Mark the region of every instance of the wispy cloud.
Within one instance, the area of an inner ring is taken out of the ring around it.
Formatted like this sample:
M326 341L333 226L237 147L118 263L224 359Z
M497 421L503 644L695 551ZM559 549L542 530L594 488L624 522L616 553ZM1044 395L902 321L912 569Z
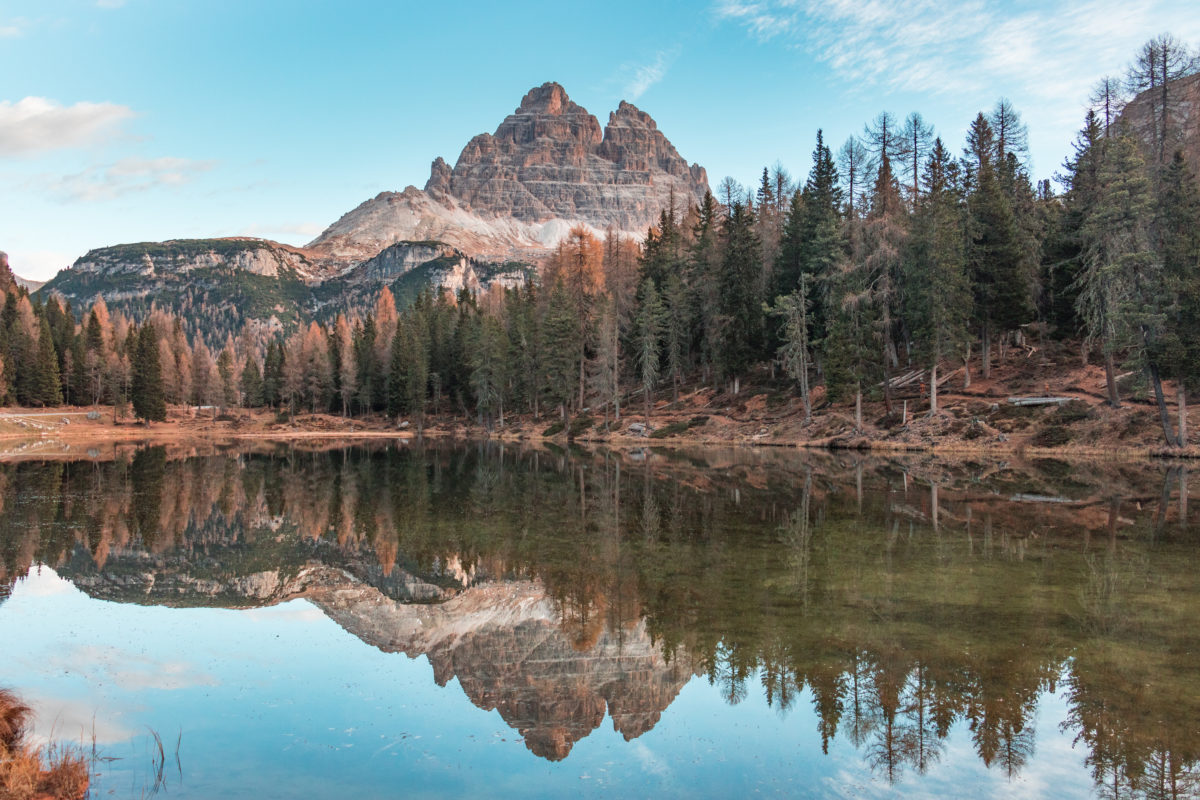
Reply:
M631 69L632 73L624 88L624 96L631 101L637 101L650 88L661 81L666 75L670 67L679 55L679 47L666 50L660 50L651 63L633 67L626 67L626 71Z
M11 19L0 19L0 38L16 38L24 35L28 26L28 20L21 18L15 18Z
M1137 46L1173 18L1187 18L1186 9L1174 0L1129 3L1124 0L1077 0L1040 4L1020 13L999 3L971 0L950 4L935 0L717 0L712 10L716 17L742 26L752 36L762 41L782 39L811 53L849 83L881 86L889 90L945 93L976 91L1002 83L1037 99L1079 104L1096 78L1126 61Z
M0 101L0 156L15 155L91 145L110 135L119 124L136 115L129 107L111 103L80 102L69 106L64 106L52 100L31 96L16 102Z
M164 157L152 159L126 158L111 164L94 166L77 173L48 180L35 180L53 197L64 202L88 202L113 199L124 195L180 186L190 182L196 175L211 170L216 164L212 161L200 161L181 158Z

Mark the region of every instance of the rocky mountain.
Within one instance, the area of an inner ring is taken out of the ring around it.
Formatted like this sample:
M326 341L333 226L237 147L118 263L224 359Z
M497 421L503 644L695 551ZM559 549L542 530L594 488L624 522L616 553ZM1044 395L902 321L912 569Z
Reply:
M640 238L672 200L679 206L700 200L709 186L704 168L685 162L648 114L623 101L602 130L597 118L570 100L562 86L552 82L528 91L518 107L493 133L479 134L466 145L453 169L439 156L423 191L410 186L402 192L384 192L345 215L307 246L311 251L332 261L370 258L392 242L433 238L451 244L467 254L491 260L525 259L545 252L578 223L600 232L610 227Z
M446 686L455 677L472 702L482 710L497 710L536 755L555 761L565 758L576 743L601 725L607 714L616 730L628 741L650 731L693 674L680 653L667 654L651 636L644 621L619 630L604 629L586 642L578 641L563 624L562 609L536 580L487 580L477 576L457 575L451 564L438 575L420 575L398 567L386 571L364 554L345 553L317 541L262 558L252 551L274 545L209 545L203 555L181 550L155 554L138 548L114 549L100 568L82 548L58 572L90 596L114 602L190 607L256 608L303 597L362 642L384 651L429 658L437 685ZM0 603L6 596L6 584L0 580Z
M77 306L87 306L101 295L112 309L140 316L153 304L195 320L196 329L218 342L249 318L286 329L337 310L369 306L382 286L390 286L400 302L430 286L477 291L497 282L514 286L574 225L585 225L599 234L610 227L640 238L670 202L680 206L699 200L708 188L706 170L683 159L646 113L623 101L602 129L597 118L572 101L558 83L547 83L528 92L516 110L493 132L477 135L466 145L453 168L437 157L425 188L382 193L347 213L305 248L243 237L118 245L90 251L41 289L60 294Z
M1182 150L1193 170L1200 169L1200 72L1168 83L1166 159L1170 160L1176 150ZM1158 131L1161 124L1161 88L1143 91L1127 104L1119 117L1120 121L1128 125L1142 142L1147 145L1147 160L1158 158L1154 145L1158 140Z
M140 318L154 305L186 318L193 329L217 345L230 333L236 334L246 320L255 320L270 329L288 330L311 319L325 320L343 309L368 309L384 285L404 304L430 286L456 292L464 288L477 292L495 282L518 286L528 273L529 265L520 263L495 264L469 258L457 249L437 241L397 242L368 260L332 272L310 251L266 240L233 238L122 245L90 251L44 286L44 293L60 295L77 307L86 307L101 295L110 308Z

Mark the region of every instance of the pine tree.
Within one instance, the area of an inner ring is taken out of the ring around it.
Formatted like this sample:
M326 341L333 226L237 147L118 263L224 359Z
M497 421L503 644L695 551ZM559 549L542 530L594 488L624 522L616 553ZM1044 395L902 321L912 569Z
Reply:
M639 377L642 387L646 421L650 420L653 390L657 386L661 372L661 357L665 312L652 278L647 277L642 284L639 307L635 323L634 335Z
M736 201L725 222L723 233L724 251L720 266L718 286L720 293L718 302L721 330L719 338L718 363L722 377L734 379L736 389L738 376L747 369L759 353L762 334L762 297L756 290L760 258L759 242L754 230L754 215L752 210Z
M1163 376L1177 381L1178 427L1176 442L1182 448L1188 443L1187 416L1187 395L1200 389L1200 188L1182 153L1176 152L1171 164L1164 174L1156 212L1156 222L1164 275L1171 303L1154 358L1162 365Z
M939 363L950 355L962 352L968 339L967 325L970 313L971 295L965 272L962 200L957 190L957 166L938 138L928 158L923 179L925 186L913 218L913 228L906 257L906 315L918 358L930 369L930 416L938 413L937 392Z
M1079 300L1080 312L1091 338L1110 342L1110 347L1129 346L1133 348L1135 362L1146 370L1154 390L1166 439L1169 444L1175 443L1162 391L1158 346L1166 328L1166 310L1169 291L1160 261L1152 249L1149 230L1152 207L1151 186L1145 172L1145 165L1132 138L1122 135L1107 141L1099 167L1097 202L1083 221L1081 232L1084 255Z
M152 323L148 322L140 328L137 336L135 353L132 365L132 401L135 417L146 422L166 421L166 406L163 385L157 331Z
M259 367L257 360L253 354L248 354L240 378L240 386L244 405L249 408L258 408L263 406L265 401L264 381L262 372Z
M43 407L59 405L63 403L58 361L48 321L43 316L40 321L32 386L32 399L35 404Z
M812 410L809 387L810 344L809 321L808 276L802 274L796 291L792 294L777 296L774 306L763 309L766 313L780 318L783 322L780 348L776 357L785 373L798 383L805 413L804 424L808 424L812 418Z
M1002 189L995 165L996 144L990 123L980 113L971 127L968 138L968 168L973 180L973 190L968 198L967 243L968 274L974 292L976 321L979 327L983 353L983 378L990 378L992 336L997 332L1010 332L1032 318L1031 266L1028 262L1029 251L1025 246L1009 199Z
M900 307L899 288L903 252L907 235L907 219L900 197L899 186L891 170L890 159L883 157L880 164L871 198L871 205L864 223L861 247L855 258L859 268L865 273L872 306L877 310L881 345L880 362L884 376L884 398L890 413L891 409L890 384L887 379L890 368L896 366L898 361L896 342L898 327L895 310Z

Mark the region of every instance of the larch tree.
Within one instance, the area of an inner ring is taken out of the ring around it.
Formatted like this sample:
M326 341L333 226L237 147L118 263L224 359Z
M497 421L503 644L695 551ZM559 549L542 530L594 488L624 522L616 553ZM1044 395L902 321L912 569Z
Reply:
M1131 93L1136 94L1149 91L1148 101L1152 127L1153 152L1156 165L1164 169L1183 131L1174 126L1173 119L1180 101L1174 90L1175 81L1194 73L1200 68L1200 58L1193 54L1188 46L1167 32L1149 40L1142 46L1127 72L1126 84Z
M861 198L867 188L870 156L861 140L854 135L846 140L838 154L838 163L840 174L845 186L845 197L847 205L847 216L852 218L861 211L863 205Z
M919 112L914 111L906 117L901 135L902 143L899 154L903 163L903 173L910 188L909 202L915 206L920 194L920 180L924 163L930 153L934 135L933 126L927 123Z

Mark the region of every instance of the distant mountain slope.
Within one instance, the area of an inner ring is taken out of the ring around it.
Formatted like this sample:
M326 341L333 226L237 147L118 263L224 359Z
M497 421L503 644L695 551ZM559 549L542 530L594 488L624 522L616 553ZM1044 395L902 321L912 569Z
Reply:
M454 248L437 241L396 243L373 258L335 275L323 272L306 251L271 241L244 239L187 240L121 245L91 251L42 287L42 293L62 296L81 309L102 296L109 308L140 319L154 306L185 318L213 344L222 343L226 334L236 334L246 320L256 320L269 329L289 330L312 319L325 320L344 310L364 311L374 303L382 286L389 286L402 306L428 287L480 290L497 280L513 286L524 280L528 267L524 264L494 264L472 260Z

